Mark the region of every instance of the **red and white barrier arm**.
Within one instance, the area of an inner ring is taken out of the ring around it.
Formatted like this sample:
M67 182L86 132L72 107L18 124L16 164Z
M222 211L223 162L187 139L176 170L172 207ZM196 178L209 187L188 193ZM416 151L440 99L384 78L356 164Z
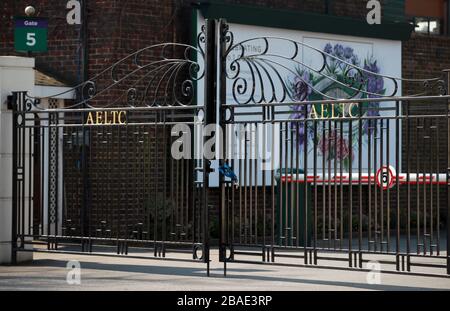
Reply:
M303 183L305 182L313 184L339 184L347 185L352 184L375 185L375 184L384 189L391 188L396 185L398 179L399 185L410 184L422 184L447 185L447 177L445 173L438 174L422 173L404 173L396 174L394 168L384 166L374 173L361 173L360 176L358 172L350 174L349 173L337 174L328 174L306 175L302 173L284 174L280 177L282 182L294 182Z

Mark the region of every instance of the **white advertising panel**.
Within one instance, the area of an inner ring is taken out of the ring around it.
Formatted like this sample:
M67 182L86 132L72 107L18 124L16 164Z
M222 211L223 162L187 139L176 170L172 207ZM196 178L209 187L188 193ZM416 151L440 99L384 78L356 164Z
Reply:
M316 92L311 92L311 88L327 95L334 98L351 98L351 91L323 75L329 76L340 81L345 78L347 67L339 65L333 66L333 62L328 62L327 67L321 74L316 72L324 63L322 54L318 52L314 48L340 58L354 65L385 76L402 77L401 41L356 37L245 25L229 23L229 29L233 35L234 44L253 38L264 37L284 38L289 40L272 39L268 54L289 56L295 52L291 40L298 42L302 50L298 52L297 63L278 57L265 56L267 63L276 67L279 77L267 66L269 74L261 73L262 78L252 90L252 83L255 79L250 68L241 63L239 76L242 81L227 80L227 104L241 103L244 107L249 99L267 101L271 98L262 90L258 83L265 84L269 93L275 93L275 98L283 98L283 92L304 100L316 100L327 99ZM380 128L378 133L372 132L374 126L363 120L363 131L362 148L358 151L358 121L353 122L351 135L347 121L341 138L339 131L322 131L322 122L318 122L317 149L313 150L312 122L308 124L306 134L302 128L300 141L291 138L287 143L283 142L278 146L286 145L289 151L293 142L296 148L304 148L301 140L308 140L308 169L313 170L313 151L317 154L317 169L322 170L323 157L332 162L336 159L345 166L343 171L358 170L358 160L360 151L364 160L361 166L362 170L367 173L370 165L371 172L383 165L395 163L395 153L391 152L387 158L386 152L383 160L368 154L369 136L379 149L380 141L374 142L373 138L383 136L383 149L395 150L395 120L385 120L375 126ZM368 79L364 89L367 93L355 97L365 99L371 93L401 96L401 84L395 85L390 79L375 78ZM396 116L394 102L365 104L362 116ZM294 120L301 117L301 111L295 111L291 106L277 107L276 117L282 120ZM265 40L251 40L242 45L247 54L259 54L267 48ZM241 54L238 47L227 56L227 69L230 70L230 64ZM286 162L282 158L275 169L295 166L296 158L290 159ZM235 121L257 121L262 117L247 115L235 116ZM198 104L203 104L203 92L204 80L197 83L198 93ZM234 139L235 143L227 145L228 152L239 152L238 140ZM218 186L218 173L215 169L210 186ZM198 11L197 28L199 31L205 20ZM310 88L298 88L298 81L306 81ZM237 87L245 80L249 83L241 89L242 93L237 92ZM350 109L359 109L348 104L341 106L343 111ZM273 137L268 137L266 146L273 145ZM259 172L257 184L262 185L262 172ZM303 167L303 153L299 152L301 156L299 169ZM331 139L333 143L343 145L336 148L328 143ZM235 163L234 172L238 171L239 160ZM266 174L266 184L270 183L270 174ZM213 168L217 169L217 161L212 161ZM260 158L257 167L264 167ZM261 111L261 108L255 107L254 112ZM335 149L344 150L341 152L331 152ZM281 81L288 89L283 90ZM272 74L273 82L267 79ZM315 111L319 114L320 104ZM396 167L397 172L401 171L401 167ZM274 91L270 90L272 82ZM241 111L249 112L248 108ZM352 145L349 149L350 139ZM390 136L391 140L385 139Z

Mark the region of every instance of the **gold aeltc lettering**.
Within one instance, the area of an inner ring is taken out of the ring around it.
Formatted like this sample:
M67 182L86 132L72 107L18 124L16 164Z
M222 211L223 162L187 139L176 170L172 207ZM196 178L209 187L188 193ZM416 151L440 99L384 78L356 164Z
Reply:
M317 112L316 105L312 105L309 115L309 119L325 119L332 118L330 119L341 118L347 118L345 117L354 118L358 117L351 112L354 107L358 108L358 103L339 103L339 112L336 112L334 104L320 104L320 113Z
M126 118L122 119L122 117L126 117L126 111L120 111L118 116L119 124L125 124L126 122Z
M89 112L88 115L87 119L85 124L87 125L91 125L94 124L92 113L93 112Z
M103 112L97 111L96 114L96 124L103 124L102 119Z
M114 125L118 124L122 125L126 124L127 120L126 119L126 111L96 111L95 113L91 112L88 113L85 125Z

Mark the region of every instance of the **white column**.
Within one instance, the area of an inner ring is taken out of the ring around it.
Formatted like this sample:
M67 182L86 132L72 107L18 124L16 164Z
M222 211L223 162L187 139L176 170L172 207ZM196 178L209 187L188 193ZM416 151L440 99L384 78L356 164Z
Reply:
M0 264L10 263L11 256L11 242L12 200L12 111L7 109L7 97L14 91L27 91L31 94L34 88L34 67L35 63L34 58L30 58L9 56L0 56ZM17 261L27 261L33 258L31 252L19 252L17 255ZM31 156L26 153L26 157Z

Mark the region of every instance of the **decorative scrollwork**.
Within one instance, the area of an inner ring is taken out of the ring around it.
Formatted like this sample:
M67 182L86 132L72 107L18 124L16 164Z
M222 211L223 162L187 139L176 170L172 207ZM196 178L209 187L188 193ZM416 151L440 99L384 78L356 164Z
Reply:
M81 95L83 100L88 100L94 97L96 93L96 85L94 81L90 81L90 80L82 84L81 91Z
M203 261L205 258L205 252L204 245L199 243L197 243L193 245L192 253L193 255L193 259L199 261Z
M442 95L446 93L444 84L442 79L404 79L381 74L376 61L371 59L365 60L362 67L357 56L353 53L353 49L337 44L333 47L329 43L322 50L302 42L284 38L274 37L257 37L229 45L224 56L228 59L226 70L227 79L231 80L231 90L235 103L242 104L268 102L282 102L288 100L295 102L306 100L311 97L334 100L340 99L367 98L385 98L397 96L400 83L410 83L415 85L414 90L423 87L424 91L417 94L410 94L406 96L416 96L434 94ZM331 86L341 91L329 92ZM224 28L223 32L229 33L228 28ZM304 89L299 92L298 88ZM286 77L295 77L290 79Z
M137 89L135 88L129 88L127 91L127 101L128 105L132 107L135 106L136 102L138 98Z
M205 55L204 47L206 43L206 26L204 25L201 26L201 31L198 33L197 38L197 46L199 47L200 51L203 56Z
M415 95L417 96L436 95L446 95L447 93L446 84L444 79L439 79L437 78L435 79L423 81L422 88L422 92Z
M26 97L24 103L24 111L26 111L28 112L32 110L32 108L36 106L40 101L36 99L36 100L32 98Z
M169 43L158 44L147 47L130 54L95 76L71 89L45 98L57 97L65 94L72 93L76 95L75 103L64 108L76 108L81 107L94 108L102 108L120 106L128 106L132 107L139 106L181 106L193 104L195 92L195 82L204 77L204 49L205 39L204 26L198 36L198 48L187 44ZM41 109L36 105L36 109Z
M229 26L227 23L221 23L222 30L221 28L222 33L222 37L221 37L224 41L226 45L226 49L228 50L232 45L233 47L234 40L234 36L232 32L230 31Z

